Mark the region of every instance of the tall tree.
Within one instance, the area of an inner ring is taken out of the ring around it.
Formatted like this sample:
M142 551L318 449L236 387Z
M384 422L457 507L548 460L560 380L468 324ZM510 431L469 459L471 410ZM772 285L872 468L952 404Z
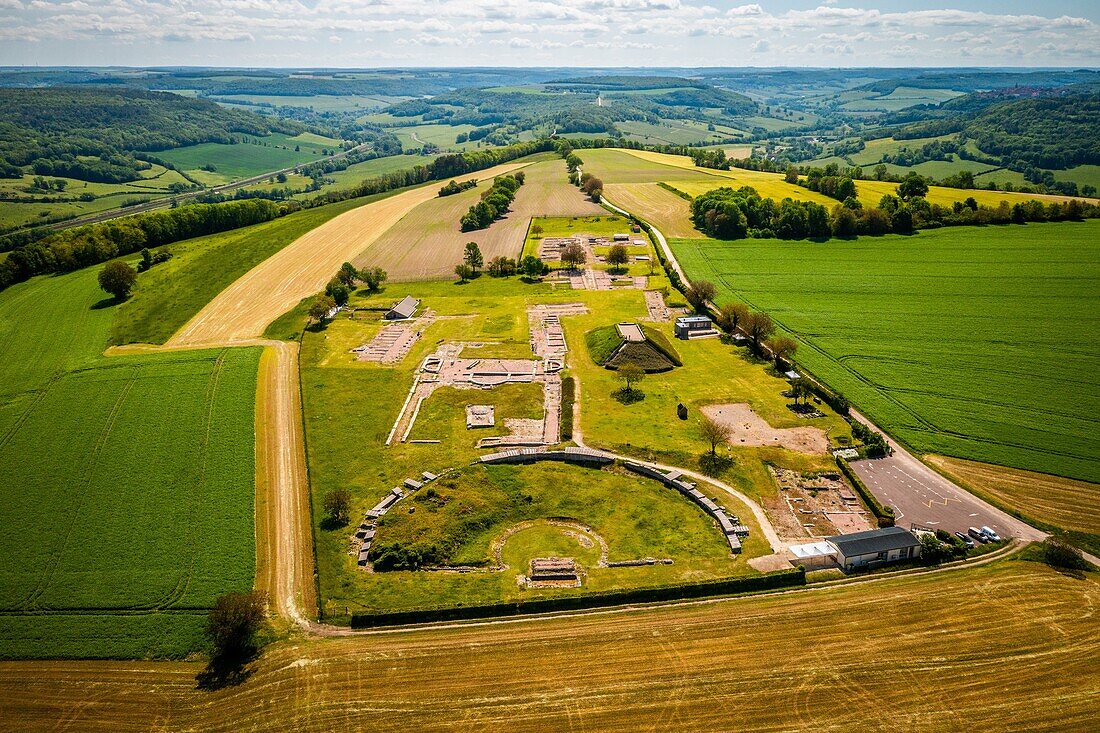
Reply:
M98 281L101 288L119 300L124 300L130 293L136 282L137 272L128 264L120 260L114 260L107 263L98 276Z
M748 319L746 320L744 329L752 341L756 350L759 351L760 344L768 338L774 331L774 324L771 318L767 313L760 311L755 311L750 313Z
M469 266L473 274L476 274L479 269L483 266L483 257L477 242L468 242L465 247L464 260L465 264Z
M716 450L718 445L728 442L732 434L731 426L704 415L700 420L699 425L699 432L702 438L710 444L710 455L716 455Z

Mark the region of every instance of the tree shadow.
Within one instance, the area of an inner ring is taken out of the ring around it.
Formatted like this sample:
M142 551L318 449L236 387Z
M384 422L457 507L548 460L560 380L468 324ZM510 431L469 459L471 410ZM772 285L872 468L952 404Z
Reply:
M127 299L122 299L111 296L102 299L90 306L90 310L100 310L119 305Z
M636 389L630 389L622 388L612 393L612 397L621 404L628 405L643 401L645 397L644 392Z
M197 688L206 691L214 691L240 685L249 679L255 670L251 663L257 659L260 654L256 653L246 658L234 658L216 657L212 658L205 669L196 675Z
M699 461L700 470L705 474L709 476L716 477L720 475L731 468L733 463L732 459L728 457L709 453L701 455Z
M347 519L339 519L329 516L325 516L319 524L320 528L326 531L331 531L348 526L349 522Z

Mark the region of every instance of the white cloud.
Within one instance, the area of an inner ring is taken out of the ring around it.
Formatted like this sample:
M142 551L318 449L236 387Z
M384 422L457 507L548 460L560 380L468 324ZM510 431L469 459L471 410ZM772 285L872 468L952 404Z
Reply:
M723 65L754 64L814 65L819 54L846 56L858 45L860 65L912 64L943 65L972 54L984 63L1100 64L1100 32L1097 9L1052 17L950 8L898 10L856 6L851 0L822 0L811 9L779 11L773 3L699 0L194 0L0 0L0 63L111 63L158 64L181 62L202 50L205 64L249 65L261 59L306 58L313 65L357 65L368 59L405 58L424 65L476 63L529 64L530 53L586 44L594 53L553 62L616 65ZM417 48L434 47L431 58L416 57Z

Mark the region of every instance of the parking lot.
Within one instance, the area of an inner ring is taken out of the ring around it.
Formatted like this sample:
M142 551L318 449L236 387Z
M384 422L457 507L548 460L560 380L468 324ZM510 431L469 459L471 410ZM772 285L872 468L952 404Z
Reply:
M1017 537L1027 539L1041 539L1044 534L1003 512L957 486L922 463L903 448L890 440L894 453L888 458L859 460L849 464L865 484L883 504L894 508L896 525L909 528L913 525L935 529L966 533L968 527L990 526L1003 537Z

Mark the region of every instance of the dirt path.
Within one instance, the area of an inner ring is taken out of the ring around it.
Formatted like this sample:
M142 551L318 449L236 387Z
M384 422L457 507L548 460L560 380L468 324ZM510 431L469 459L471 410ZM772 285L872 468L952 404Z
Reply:
M219 344L232 347L261 346L266 348L258 370L256 402L256 529L257 567L256 587L269 593L273 611L280 617L303 627L308 626L317 606L309 504L309 487L305 456L299 383L298 343L257 339L243 339ZM210 346L169 344L163 346L140 344L108 348L107 355L186 350Z
M169 346L221 345L227 342L259 337L270 323L296 305L304 298L321 291L342 263L352 260L415 207L437 196L437 186L426 185L351 210L308 232L252 269L216 296L169 340ZM526 163L511 163L459 177L458 181L473 179L484 180L523 167Z

